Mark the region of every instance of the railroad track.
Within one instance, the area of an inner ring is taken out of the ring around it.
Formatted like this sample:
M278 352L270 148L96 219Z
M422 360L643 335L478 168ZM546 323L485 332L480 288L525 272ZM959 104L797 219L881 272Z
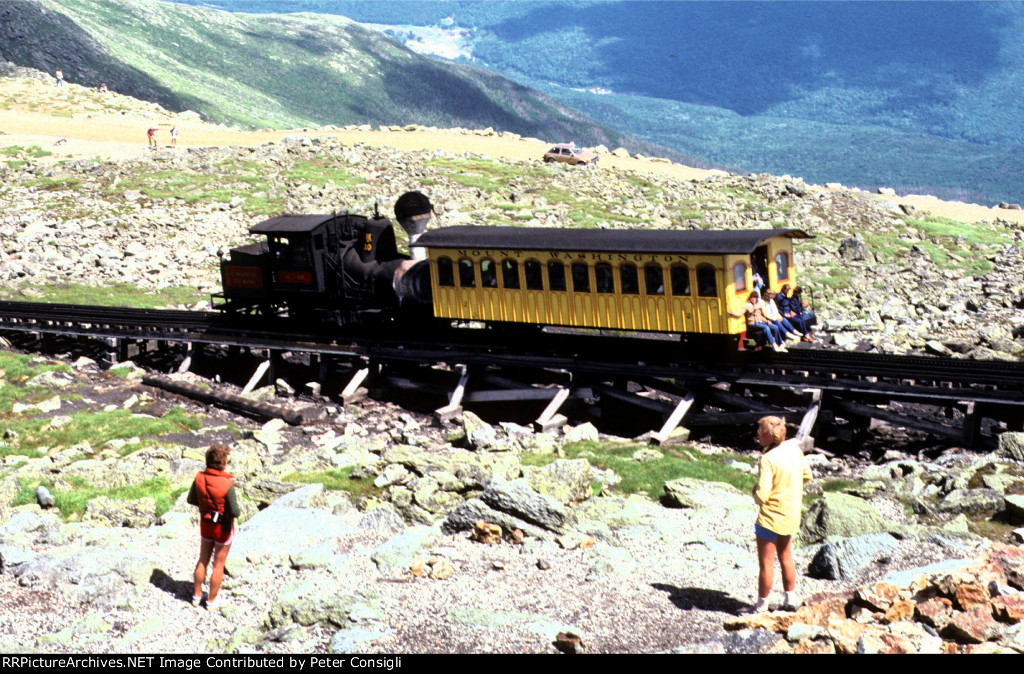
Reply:
M92 306L0 301L0 330L100 338L205 343L422 362L447 361L478 365L489 364L575 370L609 375L674 377L691 372L698 375L783 377L804 382L826 384L833 379L853 379L886 387L884 382L901 381L930 382L937 387L988 387L1024 397L1024 362L985 361L919 356L835 351L816 348L802 348L783 353L724 354L723 359L674 339L536 332L528 341L517 335L510 339L497 330L467 329L443 334L443 342L420 337L397 338L393 335L320 329L299 332L286 320L269 320L248 316L230 317L213 312Z
M724 352L697 340L662 335L634 336L571 333L566 331L509 332L492 329L454 329L433 333L416 324L355 330L316 328L299 332L292 321L251 316L227 316L220 313L16 302L0 302L0 331L73 336L117 342L167 342L232 346L275 353L307 353L365 363L449 364L481 369L492 368L526 371L552 370L572 373L573 381L591 383L611 380L666 381L665 390L704 390L719 405L724 394L708 390L717 384L744 391L759 390L760 400L772 400L771 390L814 391L833 397L832 409L847 417L877 418L973 444L981 430L981 415L1014 429L1024 417L1024 363L838 351L819 348L795 348L788 352ZM962 409L963 431L876 408L897 401ZM763 403L750 403L746 411L733 414L733 423L745 423L748 415L768 409ZM744 392L725 401L742 410ZM726 424L729 415L706 415Z

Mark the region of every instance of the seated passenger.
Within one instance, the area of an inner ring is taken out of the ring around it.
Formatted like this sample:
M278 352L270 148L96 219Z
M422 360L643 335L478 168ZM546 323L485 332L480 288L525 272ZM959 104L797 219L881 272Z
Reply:
M776 296L775 292L770 289L766 289L764 294L765 314L769 322L779 326L788 338L798 339L802 338L803 334L797 331L796 327L786 318L782 316L778 307L774 300Z
M793 291L790 306L792 310L804 320L809 332L811 327L817 324L815 313L807 309L808 303L802 296L803 288L798 286Z
M747 329L753 339L770 344L775 351L785 352L786 348L778 327L768 322L764 313L764 303L760 298L759 293L755 290L749 294L748 302L744 304L742 312L729 311L730 315L739 318L745 318L747 323Z
M796 327L797 331L803 334L803 341L810 342L815 341L809 333L809 327L802 313L802 306L800 307L801 313L795 310L794 305L799 303L791 294L791 288L790 284L784 284L780 291L775 297L775 303L782 317L787 319Z

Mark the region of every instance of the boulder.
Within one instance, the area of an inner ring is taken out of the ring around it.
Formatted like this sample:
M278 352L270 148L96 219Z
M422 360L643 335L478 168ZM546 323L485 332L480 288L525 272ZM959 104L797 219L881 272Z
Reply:
M693 478L679 478L665 483L662 503L667 507L692 509L699 511L708 510L719 513L724 510L730 513L738 511L748 511L752 516L756 511L756 506L751 496L726 483L705 481Z
M518 479L511 481L494 481L489 484L480 497L483 502L496 510L507 513L550 531L561 533L566 530L571 522L571 515L560 502L549 496L540 494L531 488L525 479Z
M936 511L941 513L960 514L972 514L995 513L1003 510L1005 506L1005 500L1002 494L997 491L989 489L955 489L936 505Z
M998 442L997 455L1004 456L1019 461L1024 462L1024 432L1004 432L998 436Z
M523 476L530 487L540 494L551 496L562 503L587 500L593 493L592 489L593 473L591 466L586 459L559 459L543 467L524 467Z
M114 499L100 496L90 500L82 517L83 522L116 527L143 528L152 525L156 519L156 511L157 507L155 499L148 497L132 500Z
M881 556L890 554L898 548L899 542L888 533L874 533L851 538L829 539L821 546L810 563L808 572L811 577L838 580L849 580Z
M873 533L885 533L895 530L894 524L882 517L865 499L839 493L825 493L820 500L811 505L802 522L799 534L799 541L805 545L819 542L831 537L848 538Z
M847 261L870 261L875 258L862 240L850 237L851 238L844 238L840 243L838 251L840 256Z
M10 569L20 584L40 592L53 591L60 593L70 601L97 609L133 608L150 587L151 576L161 568L159 562L153 558L125 547L104 547L89 545L71 545L52 549L48 554L39 554Z

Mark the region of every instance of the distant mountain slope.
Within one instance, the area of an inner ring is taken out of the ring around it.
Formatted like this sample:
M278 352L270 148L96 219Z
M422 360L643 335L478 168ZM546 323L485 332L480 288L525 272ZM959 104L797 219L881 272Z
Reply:
M1024 95L1024 2L756 2L593 0L512 2L435 0L175 0L239 11L294 11L313 7L368 23L466 28L472 61L539 90L609 126L704 159L757 172L793 173L817 182L835 180L869 189L883 184L904 192L925 190L946 198L970 198L987 203L1024 200ZM418 37L402 33L413 45Z
M307 15L249 15L147 0L11 0L0 4L0 58L51 73L61 67L67 80L93 87L104 81L114 90L156 102L171 110L194 109L213 121L246 126L290 128L331 124L408 124L495 129L548 139L574 140L585 144L628 145L631 150L682 158L679 154L631 138L599 124L536 92L488 71L464 65L444 63L415 54L398 43L339 16Z

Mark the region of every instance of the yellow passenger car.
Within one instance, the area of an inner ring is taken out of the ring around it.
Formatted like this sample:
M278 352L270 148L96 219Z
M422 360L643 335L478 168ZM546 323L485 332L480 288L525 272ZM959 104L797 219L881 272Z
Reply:
M438 318L677 333L738 334L746 330L745 320L731 317L728 310L740 311L752 289L754 268L758 270L766 286L777 290L784 284L796 285L792 239L809 237L802 230L786 229L711 231L701 230L584 230L474 226L461 226L426 231L415 244L428 250L434 313Z

